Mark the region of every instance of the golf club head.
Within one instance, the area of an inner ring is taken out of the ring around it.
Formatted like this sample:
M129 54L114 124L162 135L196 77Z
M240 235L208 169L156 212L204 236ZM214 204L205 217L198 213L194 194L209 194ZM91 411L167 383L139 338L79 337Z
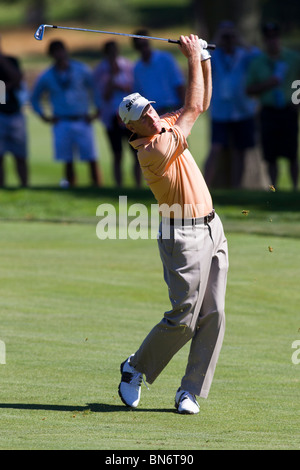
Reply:
M45 27L45 25L40 25L36 31L34 35L34 38L37 40L42 40L44 35Z

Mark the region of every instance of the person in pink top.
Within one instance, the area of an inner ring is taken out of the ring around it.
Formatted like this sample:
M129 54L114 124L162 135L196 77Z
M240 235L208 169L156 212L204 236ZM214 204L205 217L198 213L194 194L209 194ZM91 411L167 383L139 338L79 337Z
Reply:
M161 220L158 236L158 243L171 305L171 309L165 312L163 318L149 333L134 354L130 355L121 365L121 381L119 385L119 396L128 407L136 408L140 402L141 384L144 374L148 383L152 384L172 358L190 340L190 351L185 372L175 396L175 406L179 413L194 414L200 412L196 397L207 398L211 386L225 331L225 296L228 267L228 253L227 242L220 219L214 210L211 195L200 170L188 148L187 139L196 121L209 107L212 92L210 54L202 47L204 42L195 35L180 37L180 47L188 62L188 81L184 106L179 110L160 117L149 100L136 93L124 97L119 107L119 115L132 134L129 142L137 151L142 172L159 205Z
M130 133L123 123L120 119L118 113L118 106L125 93L131 93L133 85L133 63L128 59L120 55L119 44L114 41L108 41L103 46L104 59L97 65L94 71L95 95L100 120L104 126L113 155L113 173L115 182L120 188L124 182L122 168L122 164L125 150L123 141L126 139L126 145L127 147ZM130 147L133 158L133 178L136 186L140 186L141 180L141 173L134 149Z

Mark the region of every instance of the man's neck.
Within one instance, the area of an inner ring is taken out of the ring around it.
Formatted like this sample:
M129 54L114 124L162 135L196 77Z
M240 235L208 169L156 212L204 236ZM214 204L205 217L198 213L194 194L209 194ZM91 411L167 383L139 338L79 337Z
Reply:
M149 63L151 59L152 55L152 53L151 49L147 49L149 50L144 51L142 57L142 61L146 63Z
M58 62L55 64L55 68L59 70L60 71L64 71L68 69L70 65L68 60L64 60L66 61Z

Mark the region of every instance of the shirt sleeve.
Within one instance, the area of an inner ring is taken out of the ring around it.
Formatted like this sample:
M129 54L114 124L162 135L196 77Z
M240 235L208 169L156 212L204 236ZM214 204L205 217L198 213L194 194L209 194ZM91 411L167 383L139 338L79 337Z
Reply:
M31 104L33 108L34 111L40 115L44 114L43 113L43 110L41 104L41 100L42 96L47 90L46 82L45 77L43 74L37 81L33 89L31 96Z
M168 127L171 127L175 125L183 109L184 108L180 108L179 110L173 112L167 113L159 117L167 123Z
M247 70L246 79L246 86L248 86L252 85L258 81L261 81L261 78L260 78L258 73L257 73L259 69L258 66L259 62L258 61L258 55L257 55L253 57L252 58L249 62Z
M145 148L141 157L140 162L141 166L147 167L153 173L158 176L162 176L172 164L184 151L188 146L187 142L180 128L175 125L166 131L156 136Z
M8 58L11 63L19 73L22 73L19 60L14 57L8 57Z
M84 65L83 67L83 71L86 89L87 89L91 103L92 104L97 107L96 88L93 73L90 67Z
M108 79L108 75L106 69L106 63L107 62L103 61L96 67L94 71L93 76L95 91L95 100L96 106L99 110L100 109L102 108L104 104L103 95L103 91L106 85Z
M5 82L7 91L15 89L19 88L17 87L19 86L15 84L16 80L15 79L15 75L22 75L22 71L21 70L19 61L14 57L8 56L4 56L4 59L9 63L10 67L10 71L7 73L5 73L4 69L0 67L0 78ZM12 74L11 72L12 69Z

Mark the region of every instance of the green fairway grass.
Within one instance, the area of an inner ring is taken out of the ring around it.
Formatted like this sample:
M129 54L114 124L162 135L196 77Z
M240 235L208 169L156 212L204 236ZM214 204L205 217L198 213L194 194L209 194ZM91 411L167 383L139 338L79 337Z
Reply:
M200 413L194 416L178 415L174 407L174 398L187 362L189 344L180 350L149 389L143 383L140 405L134 412L125 407L119 398L120 364L139 347L142 340L170 307L156 240L149 236L144 239L99 239L96 232L98 221L97 206L108 203L115 208L118 222L120 196L127 197L128 207L136 203L144 204L149 213L156 201L144 182L141 188L135 188L132 173L132 154L126 146L123 163L124 187L114 188L110 147L102 123L94 122L99 161L104 183L102 188L91 187L86 163L76 162L77 188L62 190L63 166L53 161L52 129L34 114L28 103L25 107L28 131L30 187L19 189L11 155L6 156L6 189L0 189L0 450L35 450L170 451L174 454L195 450L299 450L300 353L292 346L300 341L299 289L300 269L300 192L292 192L287 161L280 158L278 187L272 192L268 185L257 190L212 190L214 206L223 222L229 245L229 270L226 303L226 333L210 394L207 400L199 399ZM129 18L118 11L119 25L111 24L108 19L96 17L91 27L130 33L145 21L154 36L175 38L193 31L187 0L142 0L127 0ZM39 73L51 64L43 49L53 36L49 30L38 50L33 37L34 29L18 27L25 16L25 3L6 2L0 9L0 20L4 50L19 57L30 87ZM58 37L70 41L71 56L93 66L101 59L100 48L105 35L95 36L94 43L83 33L75 43L70 31ZM190 150L202 171L209 149L209 113L205 113L196 123L188 140ZM49 4L47 23L88 26L70 0ZM172 51L186 75L186 62L178 47L157 42L156 47ZM134 61L138 57L129 40L120 38L121 53ZM4 343L6 350L4 365L2 347ZM129 13L139 6L135 16ZM10 30L17 26L12 38Z
M0 340L6 345L6 364L0 364L0 449L62 449L137 450L290 449L300 449L299 416L300 364L292 363L293 343L300 339L299 304L300 192L290 192L285 173L275 193L266 188L260 191L212 191L215 208L223 221L229 244L230 265L226 306L227 327L223 347L209 398L200 402L201 410L198 416L181 416L175 412L174 397L184 371L188 353L188 344L178 353L149 390L143 385L140 406L136 411L130 411L121 403L118 393L120 363L138 347L146 334L170 307L155 239L98 240L95 229L99 220L95 212L100 204L109 203L119 212L119 196L127 196L128 206L142 202L149 211L155 200L145 184L139 190L133 187L130 154L126 153L124 165L125 183L123 188L114 188L111 173L111 158L103 130L98 122L96 129L105 183L103 188L89 188L88 174L83 164L77 163L79 186L73 190L60 189L61 167L52 161L51 130L29 112L31 188L18 190L11 159L7 157L8 187L0 192ZM207 150L207 120L201 120L190 144L201 169Z
M141 340L169 307L168 298L155 240L99 240L92 223L2 222L0 234L0 294L1 298L0 339L6 343L6 365L0 365L1 449L258 449L299 449L299 396L300 366L292 363L292 342L299 338L299 263L296 255L300 248L299 238L228 232L230 267L227 300L227 328L224 344L210 396L207 400L201 400L201 413L196 416L180 416L175 413L174 395L183 373L189 346L182 349L149 390L143 386L140 406L137 411L128 411L118 398L119 364L139 346ZM273 253L268 250L269 243L274 247Z

